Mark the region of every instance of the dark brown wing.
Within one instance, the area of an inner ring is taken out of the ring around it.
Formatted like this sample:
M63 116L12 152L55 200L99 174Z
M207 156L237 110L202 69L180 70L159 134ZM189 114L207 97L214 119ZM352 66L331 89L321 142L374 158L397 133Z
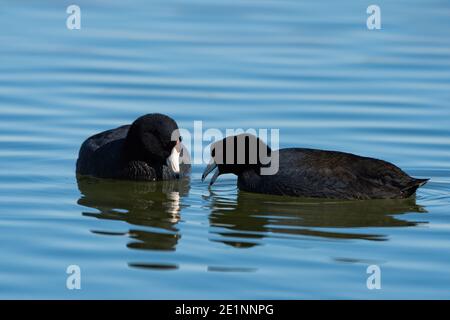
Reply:
M283 149L279 151L279 172L272 176L262 176L258 178L249 179L248 183L240 183L248 192L251 187L257 192L306 197L334 198L339 199L363 199L386 198L403 198L411 195L411 186L417 189L420 180L412 178L395 165L381 160L340 152L309 149Z

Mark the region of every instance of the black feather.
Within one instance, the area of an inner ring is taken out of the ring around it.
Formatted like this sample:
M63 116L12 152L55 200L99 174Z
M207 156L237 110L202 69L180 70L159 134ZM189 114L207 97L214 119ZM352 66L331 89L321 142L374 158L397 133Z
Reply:
M173 179L177 177L170 171L165 162L176 142L172 140L171 134L179 128L174 120L162 114L149 114L139 118L131 125L127 125L99 133L87 139L81 146L76 166L76 172L80 175L87 175L102 178L108 178L134 180L145 180L149 181ZM190 171L189 156L188 152L183 152L185 163L180 166L180 175L185 177ZM181 144L182 149L186 148Z

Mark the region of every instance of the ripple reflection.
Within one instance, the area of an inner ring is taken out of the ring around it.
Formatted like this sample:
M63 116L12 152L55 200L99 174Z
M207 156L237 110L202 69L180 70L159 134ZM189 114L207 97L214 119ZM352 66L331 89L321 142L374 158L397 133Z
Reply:
M425 208L416 204L415 198L396 200L344 201L323 201L312 199L281 198L276 196L261 195L242 192L238 192L236 199L225 198L214 194L210 195L211 205L210 223L212 236L210 241L218 241L234 247L247 248L262 244L261 240L266 237L293 237L304 236L334 239L357 239L379 241L388 240L388 236L381 233L360 232L356 228L412 227L427 221L414 221L400 217L407 213L426 213Z
M151 250L164 250L174 251L181 236L176 224L180 221L180 211L183 206L181 200L189 194L189 180L156 182L152 183L101 179L77 176L78 187L83 196L77 201L80 205L98 210L100 212L83 212L83 215L100 219L118 220L126 222L140 228L130 228L126 234L132 239L127 246L132 249ZM93 233L107 235L117 235L117 232L91 230Z

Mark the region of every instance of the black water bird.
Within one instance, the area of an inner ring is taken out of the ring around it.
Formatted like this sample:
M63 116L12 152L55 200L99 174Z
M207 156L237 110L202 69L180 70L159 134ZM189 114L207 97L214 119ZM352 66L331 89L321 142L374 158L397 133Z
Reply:
M187 175L190 171L189 154L182 143L177 124L173 119L165 115L155 113L141 116L130 125L126 125L99 133L87 139L81 146L76 166L76 174L104 178L153 181L177 179Z
M214 143L211 147L212 160L203 173L202 180L210 173L216 169L209 185L212 185L220 174L230 173L238 175L238 188L245 191L267 194L313 198L348 199L396 199L407 198L413 195L417 189L426 183L429 179L418 179L411 177L395 165L385 161L342 152L299 148L289 148L272 151L261 139L249 134L243 134L229 137Z

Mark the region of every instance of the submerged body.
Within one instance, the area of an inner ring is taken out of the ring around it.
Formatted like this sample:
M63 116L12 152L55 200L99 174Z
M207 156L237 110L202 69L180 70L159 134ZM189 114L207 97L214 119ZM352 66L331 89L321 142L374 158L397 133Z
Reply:
M238 135L215 143L212 147L213 162L207 167L203 175L203 179L211 172L217 168L211 181L211 185L220 174L232 173L238 176L238 185L239 189L250 192L278 195L302 197L338 199L396 199L407 198L413 195L418 188L426 183L429 179L418 179L411 177L395 165L385 161L342 152L299 148L290 148L273 151L257 138L250 135ZM223 160L225 158L226 150L225 146L231 138L236 140L243 137L247 140L245 144L234 143L234 154L245 153L247 160L251 142L258 145L258 150L266 147L271 159L277 157L279 162L278 171L272 175L261 175L261 170L265 165L261 163L252 164L246 163L242 164L216 163L217 154L221 154Z
M99 133L87 139L81 146L76 166L76 174L87 175L102 178L107 178L133 180L143 180L148 181L177 179L186 175L190 172L190 166L186 160L189 156L181 142L160 141L170 139L171 132L177 129L175 122L167 116L156 114L141 117L131 125L126 125ZM180 159L176 159L174 167L168 160L173 160L174 156L184 158L183 164L179 165ZM164 136L159 131L168 129ZM135 130L129 134L133 125ZM156 125L162 127L154 130Z

